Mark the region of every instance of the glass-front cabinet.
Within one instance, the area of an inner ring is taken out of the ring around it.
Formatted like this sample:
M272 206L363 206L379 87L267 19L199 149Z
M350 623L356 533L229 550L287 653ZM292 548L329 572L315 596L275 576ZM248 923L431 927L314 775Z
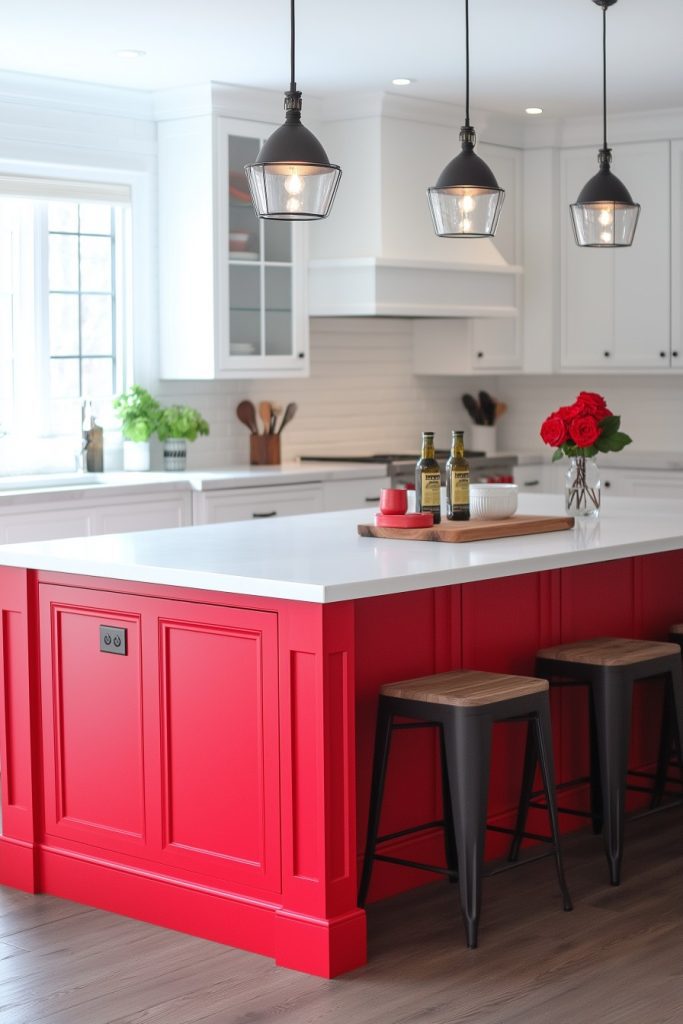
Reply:
M275 126L216 116L162 122L159 131L161 322L161 351L162 376L168 379L195 379L304 376L308 374L308 320L306 302L306 225L258 219L254 213L243 165L254 161L262 143Z

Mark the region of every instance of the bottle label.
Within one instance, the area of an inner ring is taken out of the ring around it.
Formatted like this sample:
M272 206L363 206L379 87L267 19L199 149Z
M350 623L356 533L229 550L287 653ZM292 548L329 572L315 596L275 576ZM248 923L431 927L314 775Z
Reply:
M469 506L470 500L469 492L470 484L470 479L469 472L452 470L451 475L451 505L456 506Z
M440 508L440 500L441 476L439 471L426 471L421 474L421 480L422 484L421 493L421 508Z

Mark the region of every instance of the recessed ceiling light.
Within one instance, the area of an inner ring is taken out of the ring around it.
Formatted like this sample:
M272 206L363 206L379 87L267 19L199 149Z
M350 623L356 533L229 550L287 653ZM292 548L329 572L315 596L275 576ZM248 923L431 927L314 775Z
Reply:
M141 50L128 49L117 50L115 55L121 59L126 60L136 60L146 56L146 52Z
M541 115L543 112L543 108L539 107L525 107L525 113L532 116L537 115Z
M408 78L403 78L399 77L392 80L392 84L395 86L409 86L414 81Z

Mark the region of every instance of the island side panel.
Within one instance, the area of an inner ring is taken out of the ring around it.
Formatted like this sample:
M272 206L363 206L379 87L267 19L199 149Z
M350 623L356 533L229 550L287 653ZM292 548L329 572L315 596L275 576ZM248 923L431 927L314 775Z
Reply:
M355 724L354 605L350 602L329 605L283 604L280 616L280 678L282 834L282 907L277 914L277 963L331 978L366 961L366 914L356 906L356 847Z
M34 705L33 696L37 689L37 658L32 641L36 602L30 574L23 569L0 567L0 762L2 805L2 824L0 840L0 882L30 892L38 892L40 888L36 845L38 837L39 781L36 777L39 723L33 715Z

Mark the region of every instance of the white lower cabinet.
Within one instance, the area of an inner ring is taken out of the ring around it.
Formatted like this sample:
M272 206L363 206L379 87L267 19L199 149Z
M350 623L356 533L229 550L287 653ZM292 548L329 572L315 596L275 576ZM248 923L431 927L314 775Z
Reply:
M602 497L641 497L683 499L683 472L604 467L599 463ZM562 493L567 465L567 460L562 460L556 463L519 466L514 469L514 479L520 489L520 493L528 492L549 493Z
M375 507L379 505L380 493L381 489L391 487L391 480L387 477L369 479L328 481L323 483L324 511L336 511L367 507Z
M118 499L94 510L92 534L99 534L129 532L187 526L192 524L192 501L190 493L189 494L161 495L140 500Z
M198 492L193 495L193 524L217 523L252 519L265 519L277 516L290 516L323 511L323 488L321 483L314 484L297 484L268 487L235 488Z
M16 543L93 535L149 530L192 525L192 503L190 494L181 493L148 495L145 499L124 496L88 495L85 501L81 492L73 492L45 501L28 498L25 502L13 502L4 507L0 504L0 543Z

